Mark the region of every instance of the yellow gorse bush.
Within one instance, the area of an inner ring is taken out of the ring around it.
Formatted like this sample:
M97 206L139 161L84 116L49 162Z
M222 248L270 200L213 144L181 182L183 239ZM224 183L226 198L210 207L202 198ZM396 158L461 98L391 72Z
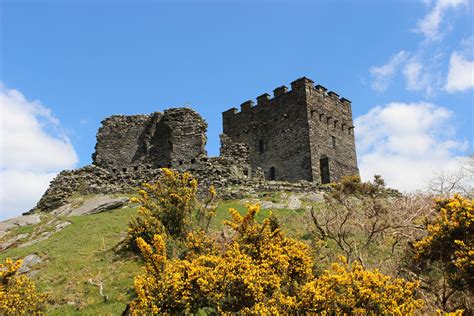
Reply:
M222 313L237 312L247 314L279 314L316 312L325 313L408 315L422 304L414 298L417 283L392 278L377 271L367 271L356 263L349 267L344 262L334 264L331 270L325 271L318 278L313 272L312 252L306 244L287 237L269 218L260 223L254 219L259 210L259 205L249 205L247 214L242 216L234 209L230 209L232 219L224 223L234 231L233 239L219 248L217 242L202 232L188 234L186 244L189 250L184 258L176 259L168 258L166 248L167 238L161 235L155 235L152 244L141 238L136 241L145 260L144 272L135 278L134 284L137 297L130 305L133 314L196 313L201 311Z
M427 236L413 243L414 253L413 259L416 271L433 291L439 287L437 295L438 304L447 312L462 307L472 312L472 293L474 289L474 200L470 200L456 194L452 197L436 200L436 208L437 216L426 226Z
M44 294L37 293L35 285L26 275L17 273L22 264L22 260L13 261L13 260L7 258L4 263L0 263L0 315L41 315L45 308L46 300L47 296Z
M131 201L139 204L139 216L130 223L127 243L132 247L136 249L135 241L139 236L150 244L155 234L169 235L178 239L184 239L192 228L199 227L205 231L208 227L210 220L214 215L215 209L212 204L216 195L216 190L211 186L208 199L203 205L197 200L197 181L187 172L182 173L176 172L166 168L162 168L163 176L155 183L145 183L140 191L138 191L139 197L132 198Z
M248 206L248 212L244 217L231 208L232 220L226 223L236 232L235 238L220 251L215 242L201 233L188 235L188 247L192 249L184 259L167 259L165 241L161 235L155 235L152 246L140 238L136 241L146 262L144 274L135 278L135 287L138 297L131 305L132 311L137 314L176 312L196 312L200 309L209 309L219 312L249 312L256 313L287 312L295 310L298 290L311 276L312 263L309 249L305 244L286 237L278 228L272 229L267 218L261 225L254 220L260 206ZM207 243L206 247L201 246Z
M315 312L325 315L404 315L410 315L423 305L423 301L415 299L413 295L418 286L418 282L408 282L399 278L393 278L383 274L376 270L370 271L363 268L357 261L349 265L343 256L338 263L333 263L330 270L325 270L322 275L304 286L301 291L301 298L299 305L301 310Z
M427 225L427 236L413 244L415 251L415 260L422 263L429 261L440 261L448 265L449 275L452 282L469 287L472 291L474 288L474 201L464 198L459 195L455 195L451 198L437 200L437 207L438 215L434 221Z

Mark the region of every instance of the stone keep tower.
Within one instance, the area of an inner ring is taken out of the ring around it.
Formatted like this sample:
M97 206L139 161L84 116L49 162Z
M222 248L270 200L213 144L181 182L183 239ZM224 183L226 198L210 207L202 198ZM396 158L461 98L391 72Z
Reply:
M352 114L350 101L319 85L314 86L314 81L304 77L291 82L291 92L285 85L275 89L273 99L266 93L257 98L257 106L251 101L247 101L242 104L240 112L235 108L223 112L223 132L235 142L244 142L250 147L250 160L253 169L260 167L268 180L286 180L290 181L305 180L314 182L327 183L338 180L345 175L358 175Z

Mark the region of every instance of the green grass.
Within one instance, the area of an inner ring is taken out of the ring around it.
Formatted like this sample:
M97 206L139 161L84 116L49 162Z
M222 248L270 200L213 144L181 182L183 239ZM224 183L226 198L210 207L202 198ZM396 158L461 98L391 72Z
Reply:
M136 209L124 208L92 215L66 218L55 218L47 215L40 224L27 226L15 230L15 234L24 233L36 233L40 231L52 231L59 221L68 221L72 223L53 235L48 239L24 248L13 248L0 253L0 262L7 257L20 258L34 253L43 258L39 271L33 278L40 291L49 293L52 302L47 311L47 315L116 315L122 313L127 303L133 299L133 279L141 270L143 264L139 258L130 254L122 255L117 254L114 249L125 236L130 219L138 214ZM282 225L283 229L291 236L300 238L309 230L305 226L303 218L307 212L300 210L277 209L273 211ZM210 229L214 233L223 229L223 221L231 219L228 208L235 208L242 214L246 214L246 208L240 200L223 201L218 205L216 216L211 220ZM110 298L106 303L100 295L98 287L88 283L88 279L101 280L104 286L104 293ZM270 215L271 210L261 210L257 215L257 220L261 221ZM268 199L278 201L278 194L264 195L261 199Z
M136 214L136 209L120 209L110 212L106 212L87 216L67 218L73 223L54 235L49 239L24 248L14 248L0 253L0 261L7 257L20 258L30 254L35 253L43 258L39 272L33 279L37 283L39 290L48 292L54 304L48 309L48 314L55 315L73 315L77 314L86 315L105 315L120 314L131 299L133 281L133 277L140 271L141 263L138 259L132 257L126 258L117 256L112 249L116 246L124 235L130 218ZM99 294L98 287L88 283L89 278L96 279L101 279L104 285L104 291L109 297L109 301L104 303L103 299Z

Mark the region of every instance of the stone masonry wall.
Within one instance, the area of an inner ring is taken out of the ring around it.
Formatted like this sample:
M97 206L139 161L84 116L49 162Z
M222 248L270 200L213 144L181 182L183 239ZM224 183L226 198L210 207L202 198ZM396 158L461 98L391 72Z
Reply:
M253 107L253 101L243 102L240 113L234 108L223 113L223 132L236 142L242 142L248 144L250 151L250 160L253 169L260 168L264 171L267 180L287 180L292 181L303 180L312 181L310 148L309 147L309 133L304 86L302 86L300 81L294 81L291 92L284 86L274 90L274 98L270 99L268 93L257 97L257 105Z
M114 172L131 170L136 170L139 166L146 164L156 168L184 165L190 165L194 161L207 155L205 149L207 124L198 113L191 109L183 108L173 108L162 113L158 112L148 115L135 115L129 116L115 115L102 121L102 125L97 134L96 150L93 156L93 164Z
M257 105L253 106L253 101L247 101L242 104L240 113L235 107L223 113L223 120L224 132L237 142L242 142L249 145L252 168L261 167L264 171L267 179L271 179L291 181L302 180L321 182L338 181L342 176L359 174L357 167L354 134L350 101L337 95L333 92L326 93L326 89L321 86L314 86L314 81L304 77L291 82L292 91L288 91L287 87L283 86L274 90L274 97L270 99L268 93L257 97ZM321 159L327 159L328 167L324 177L321 173Z
M115 115L102 120L102 125L97 134L97 141L95 151L93 155L93 163L104 168L119 169L139 164L144 160L146 151L143 147L143 142L139 141L143 136L150 120L151 115L135 115L129 116Z
M319 85L315 87L311 83L307 90L310 145L313 159L312 164L313 179L321 179L321 170L320 165L321 159L327 158L329 163L329 180L333 181L341 179L344 175L358 175L359 173L357 166L353 121L350 101L344 98L340 98L335 92L331 92L327 93L325 88Z

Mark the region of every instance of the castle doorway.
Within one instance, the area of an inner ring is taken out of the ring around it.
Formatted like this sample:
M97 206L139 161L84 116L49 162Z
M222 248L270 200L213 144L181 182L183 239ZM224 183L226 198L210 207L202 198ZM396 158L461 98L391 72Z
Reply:
M329 163L329 161L327 157L325 157L320 159L320 169L321 179L321 183L324 184L330 183Z
M270 179L271 180L276 180L276 174L275 169L276 168L272 167L270 169L270 175L269 173Z

